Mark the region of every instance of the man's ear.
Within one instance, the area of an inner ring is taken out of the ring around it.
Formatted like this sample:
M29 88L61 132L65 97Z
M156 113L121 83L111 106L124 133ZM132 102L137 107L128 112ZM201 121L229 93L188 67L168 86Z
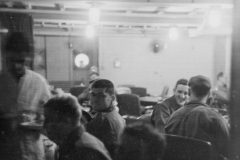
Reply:
M111 97L113 102L116 98L116 97L117 96L113 95Z

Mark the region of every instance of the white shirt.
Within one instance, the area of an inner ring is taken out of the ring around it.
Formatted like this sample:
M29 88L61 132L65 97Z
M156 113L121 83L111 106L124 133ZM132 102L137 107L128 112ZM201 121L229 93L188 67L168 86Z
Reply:
M0 73L0 111L4 113L11 114L11 113L15 114L23 111L28 111L35 112L39 110L37 109L41 109L42 105L50 99L50 91L46 79L39 74L30 70L26 69L26 72L24 76L20 78L18 85L12 76L9 72L4 72Z

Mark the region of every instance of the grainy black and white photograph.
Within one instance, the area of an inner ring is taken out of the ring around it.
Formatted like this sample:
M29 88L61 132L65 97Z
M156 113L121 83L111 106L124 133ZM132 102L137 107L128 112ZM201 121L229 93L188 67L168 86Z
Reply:
M235 0L0 0L0 160L240 160L240 0Z

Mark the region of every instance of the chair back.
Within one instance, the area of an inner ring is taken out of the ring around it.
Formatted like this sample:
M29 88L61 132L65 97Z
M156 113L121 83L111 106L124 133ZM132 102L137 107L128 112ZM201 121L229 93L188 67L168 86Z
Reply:
M70 93L75 96L77 97L78 96L84 91L86 87L84 86L85 87L81 86L74 86L76 87L71 87L70 89Z
M119 114L122 115L127 115L138 116L136 117L140 116L140 101L138 96L134 94L119 94L121 95L116 95L119 109Z
M131 90L132 94L140 95L139 96L139 97L143 97L147 96L147 89L146 88L138 87L129 87Z
M211 151L212 153L211 147L211 143L209 142L204 141L180 136L172 135L167 135L166 133L166 139L167 143L165 147L163 156L162 160L211 160Z
M116 94L123 94L128 93L126 94L131 94L131 89L128 87L117 87L116 90Z
M166 98L168 94L169 88L168 86L164 86L163 90L162 91L161 96L162 98Z

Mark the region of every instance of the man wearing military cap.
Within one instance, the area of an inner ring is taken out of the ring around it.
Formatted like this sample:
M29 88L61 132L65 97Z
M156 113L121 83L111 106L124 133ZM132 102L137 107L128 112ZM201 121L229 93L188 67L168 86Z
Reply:
M172 114L168 121L166 125L165 130L167 134L171 134L183 136L190 138L193 138L211 142L213 150L213 159L222 159L219 157L227 157L227 145L229 138L229 129L227 123L219 113L213 109L208 107L206 103L207 99L210 95L211 85L210 79L201 75L197 75L199 76L192 77L189 82L190 91L189 102L183 107L178 110Z

